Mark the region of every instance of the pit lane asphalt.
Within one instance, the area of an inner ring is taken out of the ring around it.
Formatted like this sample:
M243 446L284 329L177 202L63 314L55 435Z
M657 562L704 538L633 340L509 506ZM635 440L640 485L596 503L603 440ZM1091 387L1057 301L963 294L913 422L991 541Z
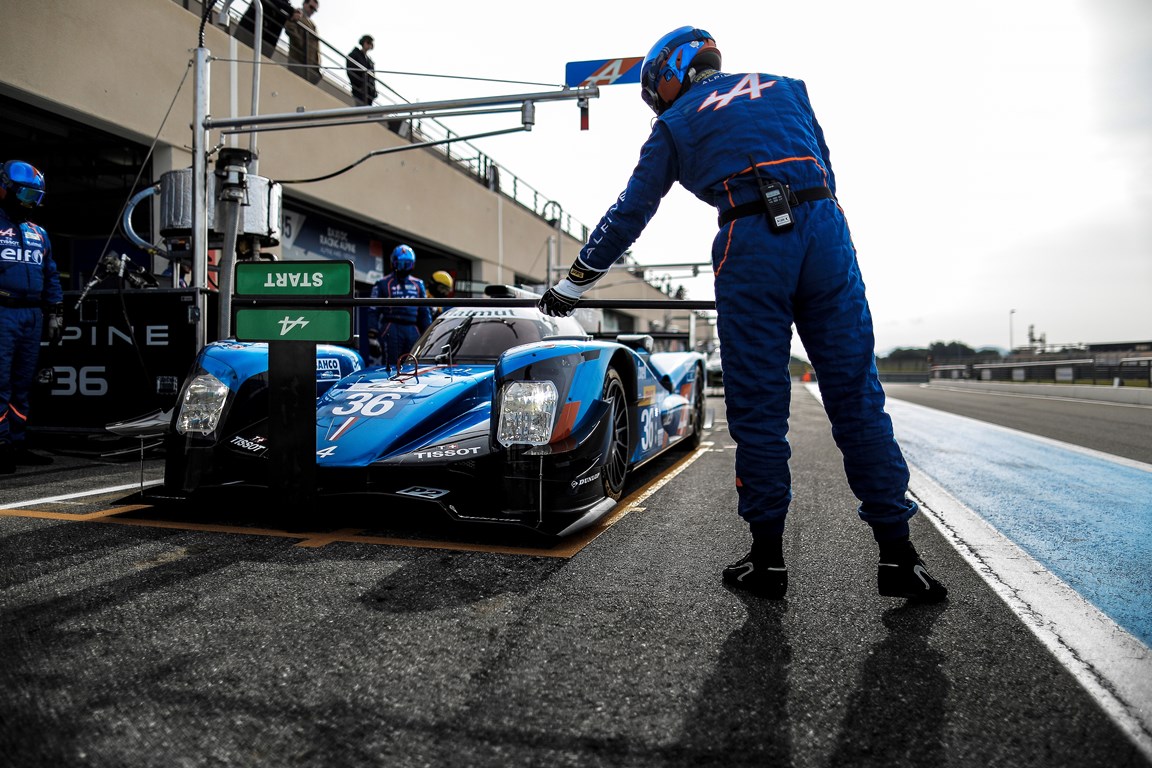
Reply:
M916 606L875 596L875 549L858 518L823 411L809 393L795 387L791 436L795 495L786 544L792 579L787 602L769 603L732 594L719 583L719 568L746 550L747 534L735 515L731 446L719 397L709 399L718 416L707 450L571 557L335 541L307 547L292 537L0 516L0 766L463 766L467 765L1138 766L1149 765L1082 689L922 516L912 520L918 548L952 593L944 606ZM52 497L88 486L138 482L139 465L62 456L53 467L0 478L0 509L15 499ZM59 503L78 514L113 505L123 492ZM143 467L146 480L160 476L154 459Z

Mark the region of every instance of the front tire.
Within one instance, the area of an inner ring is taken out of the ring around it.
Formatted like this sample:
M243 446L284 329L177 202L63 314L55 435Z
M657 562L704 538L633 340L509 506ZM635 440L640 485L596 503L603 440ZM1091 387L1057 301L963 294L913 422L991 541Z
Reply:
M628 406L624 389L620 375L614 368L609 368L606 375L602 399L609 405L610 435L602 472L602 481L605 496L617 501L622 495L629 468L629 455L630 435L628 417Z

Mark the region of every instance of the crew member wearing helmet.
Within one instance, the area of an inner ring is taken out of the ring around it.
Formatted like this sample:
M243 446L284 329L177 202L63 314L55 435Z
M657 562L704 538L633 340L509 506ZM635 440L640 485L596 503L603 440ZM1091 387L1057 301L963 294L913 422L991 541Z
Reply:
M825 140L802 80L761 73L729 74L721 72L721 55L710 33L683 26L658 39L641 66L642 98L658 116L626 188L598 225L567 274L540 301L540 309L554 315L570 314L581 297L637 238L675 181L720 213L712 251L719 337L725 351L725 395L730 433L738 445L735 464L740 514L753 533L751 552L722 571L725 584L771 598L783 598L788 584L782 541L791 494L787 435L790 395L789 362L791 327L794 323L820 379L822 396L851 488L861 503L858 510L879 545L878 589L881 595L929 601L944 600L947 589L930 576L910 540L908 522L918 508L906 495L909 472L894 435L874 363L874 334L863 282L845 217L835 198L836 185Z
M430 292L433 297L444 299L454 296L454 282L452 277L447 271L441 270L437 270L432 275L432 279L428 286ZM448 307L442 306L438 306L431 309L431 317L434 319L442 313Z
M382 365L396 366L401 356L409 353L418 338L431 322L430 308L426 306L393 306L372 307L368 313L368 340L370 357L377 358ZM402 244L393 249L390 258L392 271L373 286L370 294L371 298L428 298L428 293L422 280L412 275L415 264L415 253L410 246Z
M27 219L27 212L39 206L46 190L43 173L24 161L9 160L0 167L0 473L14 473L17 465L42 465L51 463L52 459L27 450L25 442L31 386L35 378L43 329L46 321L49 340L54 343L59 341L63 328L63 294L47 231Z

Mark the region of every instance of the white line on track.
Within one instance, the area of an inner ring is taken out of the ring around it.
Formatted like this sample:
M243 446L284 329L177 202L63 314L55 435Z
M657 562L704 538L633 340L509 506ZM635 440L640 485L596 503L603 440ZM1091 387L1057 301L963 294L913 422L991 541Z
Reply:
M40 504L61 502L79 498L117 492L132 489L148 487L161 484L163 480L155 480L100 488L75 493L16 502L4 505L5 508L14 509Z
M1138 639L1131 635L971 509L955 498L917 467L910 465L910 493L918 500L925 515L979 575L1088 692L1145 756L1152 759L1152 651ZM1148 465L1047 438L1031 435L1042 442L1140 468ZM806 385L815 398L822 401L816 385ZM986 424L997 429L1009 429L996 425Z
M1152 651L1122 628L972 510L945 491L916 467L910 467L912 478L910 489L928 518L982 578L1091 695L1145 755L1152 759Z

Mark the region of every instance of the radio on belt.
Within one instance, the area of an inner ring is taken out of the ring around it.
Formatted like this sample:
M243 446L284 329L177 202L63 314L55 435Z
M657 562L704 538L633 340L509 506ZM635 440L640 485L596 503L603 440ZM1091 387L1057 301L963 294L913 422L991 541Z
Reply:
M761 176L753 158L749 155L749 161L756 178L761 197L765 205L770 230L774 233L780 233L790 230L794 223L789 200L789 190L787 186L780 182L770 178L766 179Z

